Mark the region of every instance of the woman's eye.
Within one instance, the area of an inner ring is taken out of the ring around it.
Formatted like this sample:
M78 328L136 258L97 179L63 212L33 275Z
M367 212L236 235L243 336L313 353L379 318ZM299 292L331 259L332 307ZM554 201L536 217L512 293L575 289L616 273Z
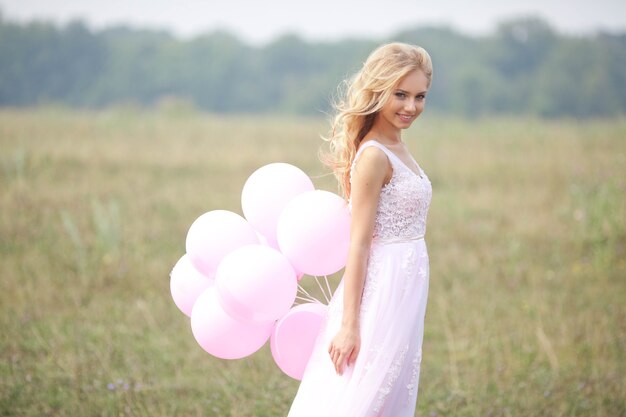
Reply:
M421 101L425 99L427 97L423 94L419 94L421 95L416 96L416 99L419 101Z
M399 98L404 98L406 97L405 93L400 92L396 92L398 93L395 93L395 96Z

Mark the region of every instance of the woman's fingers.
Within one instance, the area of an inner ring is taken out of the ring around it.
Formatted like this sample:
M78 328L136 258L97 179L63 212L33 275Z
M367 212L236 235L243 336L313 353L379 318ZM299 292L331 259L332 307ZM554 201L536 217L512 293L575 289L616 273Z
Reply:
M354 349L349 356L347 358L347 364L348 366L352 365L355 362L356 358L356 354Z
M335 346L333 342L331 342L331 343L328 350L330 357L331 360L336 371L337 371L337 360L339 355L339 351Z
M333 356L333 362L335 366L336 371L337 370L340 362L341 355L339 351L336 351L334 355Z
M337 349L336 353L333 358L333 361L337 374L341 375L342 374L344 369L344 365L346 362L346 360L349 356L350 352L345 353L338 350Z
M353 349L349 357L348 358L348 365L353 365L356 361L357 358L360 351L360 346L357 344Z
M342 375L345 366L349 366L355 363L357 357L360 349L360 345L358 342L354 345L347 348L343 348L334 343L334 341L332 341L328 349L328 352L331 360L338 375Z
M341 375L343 371L343 363L345 359L345 354L341 354L341 352L337 357L336 361L335 362L335 367L337 374Z

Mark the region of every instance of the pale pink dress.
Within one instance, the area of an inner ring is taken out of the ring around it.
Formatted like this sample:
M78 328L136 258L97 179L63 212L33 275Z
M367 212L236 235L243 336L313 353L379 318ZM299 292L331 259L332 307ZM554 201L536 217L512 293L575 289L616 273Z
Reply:
M424 236L428 211L432 195L431 183L421 167L418 175L403 163L395 154L378 142L371 140L362 144L355 158L354 168L362 151L373 145L386 154L393 168L393 174L389 183L382 188L376 216L372 243L362 297L360 322L361 350L355 364L347 368L341 376L337 375L328 353L328 347L341 326L343 303L343 280L339 285L330 302L326 322L322 327L296 396L289 412L289 417L407 417L414 416L417 399L425 315L429 283L429 260Z

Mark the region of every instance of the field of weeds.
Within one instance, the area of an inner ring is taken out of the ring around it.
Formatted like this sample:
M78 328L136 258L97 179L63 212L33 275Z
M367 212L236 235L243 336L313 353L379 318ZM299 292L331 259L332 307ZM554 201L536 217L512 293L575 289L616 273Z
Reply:
M143 111L128 107L87 113L45 107L39 110L0 110L0 416L285 416L299 383L282 374L272 360L268 345L249 358L228 362L208 356L193 339L188 320L174 305L169 292L169 271L184 252L185 233L195 218L208 210L225 209L241 213L239 194L247 177L259 166L278 161L294 164L309 174L318 188L336 191L334 180L317 160L317 150L328 125L323 119L249 115L209 115L186 111ZM426 114L404 136L414 155L432 181L434 191L426 239L431 260L430 287L417 415L421 416L626 416L626 123L624 119L601 121L514 119L459 120Z

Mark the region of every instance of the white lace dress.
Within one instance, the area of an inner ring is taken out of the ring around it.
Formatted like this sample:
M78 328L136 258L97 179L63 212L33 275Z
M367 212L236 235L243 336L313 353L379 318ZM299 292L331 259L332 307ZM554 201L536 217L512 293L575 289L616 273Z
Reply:
M409 417L415 414L422 350L422 343L429 282L429 261L424 237L427 215L432 195L431 183L422 169L418 175L404 164L397 156L380 143L371 140L362 144L355 158L355 164L363 149L372 145L385 152L393 168L392 179L382 188L376 216L374 232L362 297L360 322L361 350L355 364L347 368L341 376L337 375L328 353L328 347L341 326L343 303L343 280L339 285L329 305L326 322L322 327L296 396L289 412L289 417Z

